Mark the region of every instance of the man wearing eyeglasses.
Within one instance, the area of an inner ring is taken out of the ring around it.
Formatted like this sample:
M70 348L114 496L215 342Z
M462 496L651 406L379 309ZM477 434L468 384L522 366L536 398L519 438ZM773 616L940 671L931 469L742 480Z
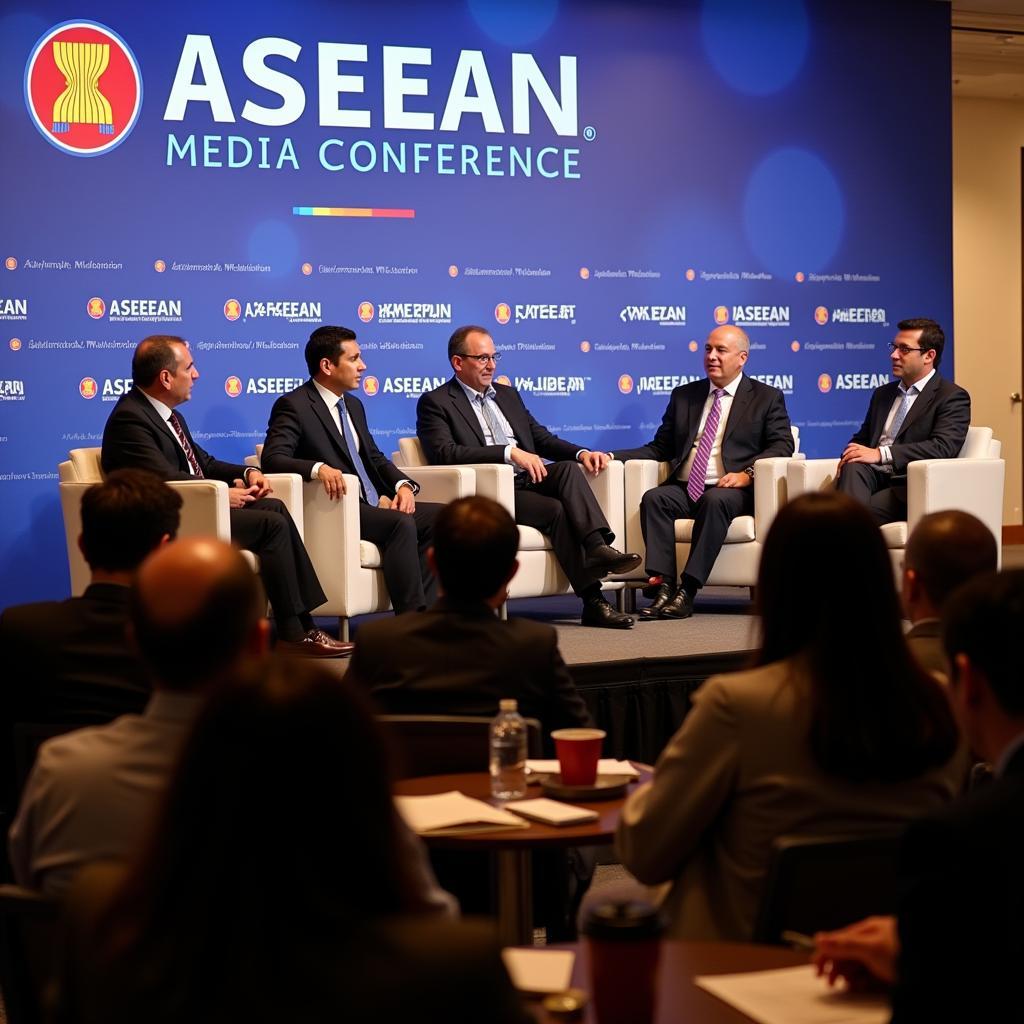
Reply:
M945 342L941 325L929 318L901 320L891 348L892 373L898 380L874 390L865 421L844 450L837 471L837 489L866 504L880 525L906 519L907 464L922 459L955 458L964 444L971 416L970 398L967 391L937 374Z
M449 339L448 356L454 371L454 379L421 397L417 411L417 432L429 462L440 464L503 463L515 468L515 519L518 524L534 527L551 538L552 548L575 593L583 600L582 624L592 626L626 629L635 625L633 617L615 611L601 595L600 580L608 574L628 572L641 563L640 555L621 552L611 546L614 537L592 491L574 463L596 476L609 462L609 454L582 448L554 435L532 417L515 388L492 381L500 355L484 327L469 325L458 328Z

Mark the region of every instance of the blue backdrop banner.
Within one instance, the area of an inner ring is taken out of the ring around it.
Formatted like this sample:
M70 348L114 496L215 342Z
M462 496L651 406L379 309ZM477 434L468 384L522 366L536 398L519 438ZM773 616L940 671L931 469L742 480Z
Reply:
M197 440L220 457L240 460L262 440L273 399L305 379L302 345L318 324L355 328L369 369L361 386L371 426L385 452L414 430L416 398L448 377L446 338L462 322L485 325L502 354L499 373L522 391L536 419L582 445L613 450L650 439L674 385L702 376L703 339L716 324L739 323L752 338L747 372L781 389L809 456L837 454L862 420L871 389L889 379L887 347L899 318L928 315L951 327L949 8L938 3L723 0L611 3L530 0L376 3L367 0L145 5L89 0L70 21L64 4L27 0L0 18L0 493L6 524L0 542L0 605L69 592L55 469L71 448L98 445L111 404L130 386L131 349L147 333L172 333L189 338L201 378L185 411Z

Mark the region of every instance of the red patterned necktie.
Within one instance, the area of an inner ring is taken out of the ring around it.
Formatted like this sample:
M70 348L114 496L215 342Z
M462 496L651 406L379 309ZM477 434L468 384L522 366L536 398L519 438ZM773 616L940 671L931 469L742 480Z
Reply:
M714 400L706 421L703 433L694 459L691 466L687 484L687 492L692 502L696 502L704 492L709 461L720 418L722 396L727 393L722 389L713 390Z
M169 421L182 447L188 463L193 473L196 478L203 478L204 475L199 465L194 452L185 434L180 421L175 412L172 411L170 416Z

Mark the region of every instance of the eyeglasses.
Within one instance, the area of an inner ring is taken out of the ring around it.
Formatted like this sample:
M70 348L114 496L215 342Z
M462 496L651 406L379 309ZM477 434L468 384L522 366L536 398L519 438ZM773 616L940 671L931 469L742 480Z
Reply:
M898 351L902 356L906 356L912 352L921 352L926 350L920 347L911 347L904 344L892 342L889 347L892 352Z
M479 365L484 365L490 362L497 363L501 357L500 353L472 355L459 353L461 359L468 360L474 360Z

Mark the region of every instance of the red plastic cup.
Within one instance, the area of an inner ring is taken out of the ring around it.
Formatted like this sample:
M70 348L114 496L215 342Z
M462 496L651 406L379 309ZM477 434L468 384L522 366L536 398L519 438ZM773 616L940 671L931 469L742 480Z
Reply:
M558 730L552 733L560 766L562 784L569 786L593 786L596 780L598 763L603 740L607 734L602 730L591 728L571 728Z

